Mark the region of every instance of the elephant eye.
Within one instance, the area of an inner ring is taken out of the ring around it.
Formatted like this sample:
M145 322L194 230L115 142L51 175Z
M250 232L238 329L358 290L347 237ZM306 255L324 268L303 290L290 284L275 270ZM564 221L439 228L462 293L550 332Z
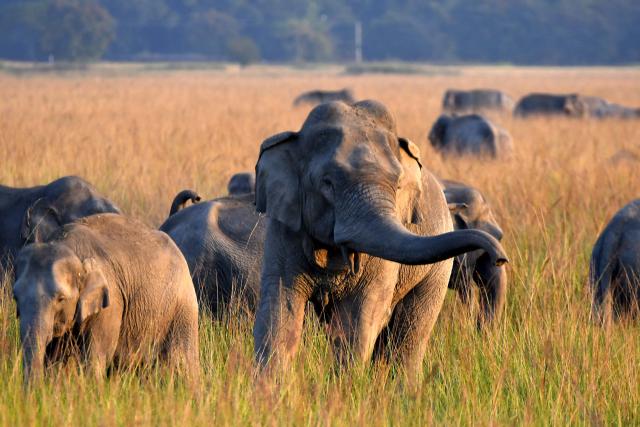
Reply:
M58 295L56 299L56 301L59 303L61 303L67 298L63 295Z

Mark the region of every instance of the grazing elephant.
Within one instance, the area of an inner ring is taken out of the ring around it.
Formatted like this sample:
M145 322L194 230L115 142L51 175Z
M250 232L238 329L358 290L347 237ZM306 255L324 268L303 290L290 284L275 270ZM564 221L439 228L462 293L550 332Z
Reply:
M592 306L592 318L604 326L609 326L612 317L630 316L635 318L639 314L640 296L640 198L625 206L616 214L605 228L595 243L591 257L590 268L590 285L593 297Z
M227 186L228 194L231 195L241 195L250 194L254 193L255 183L255 174L250 172L235 173L230 179Z
M80 177L68 176L55 180L47 185L28 188L15 188L0 186L0 243L0 258L4 267L12 259L24 244L28 236L28 231L33 224L41 222L49 217L45 215L49 207L53 207L56 211L61 224L66 224L76 219L98 213L119 213L119 209L110 201L98 193L94 187ZM42 224L41 229L59 224Z
M313 108L299 132L282 132L262 142L256 169L256 209L267 216L259 300L254 327L254 348L257 361L263 366L283 367L296 353L300 341L305 308L308 300L320 307L339 362L371 358L378 337L384 340L377 355L390 357L418 378L428 339L443 303L454 257L476 249L486 250L492 263L506 263L506 256L497 240L485 232L471 229L455 231L441 186L432 174L422 168L417 147L409 140L397 137L395 120L383 105L374 101L362 101L351 106L337 101Z
M184 255L192 275L201 307L206 307L215 316L219 317L230 301L236 300L244 304L248 311L254 312L259 291L259 282L265 234L265 219L256 213L253 194L224 197L198 203L172 213L159 229L170 236ZM173 203L174 206L184 206L185 194L196 195L185 200L200 200L199 196L188 189L179 193Z
M315 105L328 102L337 101L341 101L348 104L352 104L356 101L351 90L345 88L345 89L335 91L327 90L314 90L302 93L294 101L294 106L299 106L305 104Z
M550 94L534 93L523 97L518 103L514 111L514 115L518 117L527 117L537 115L560 115L579 118L620 118L624 119L635 118L640 118L640 108L632 108L609 102L599 97L587 96L576 94L559 94L561 95Z
M513 149L512 139L508 132L496 126L483 116L475 114L460 116L453 116L442 114L431 128L428 138L433 148L444 156L457 156L468 155L487 156L492 158L507 157L512 153Z
M504 93L498 90L488 89L479 89L466 91L450 89L445 92L443 100L443 111L452 114L456 113L461 114L482 112L488 110L511 110L514 104L512 99Z
M490 324L499 317L503 310L507 289L507 277L505 265L496 266L480 251L474 251L455 257L449 284L449 288L457 291L464 304L470 304L473 290L471 286L472 280L478 287L478 293L480 309L477 320L478 329ZM455 230L476 229L485 231L501 242L503 233L494 216L489 204L481 192L474 188L458 182L443 180L444 192L451 214Z
M26 381L40 377L46 364L66 360L76 345L79 357L97 377L103 376L109 365L129 367L159 359L192 381L196 381L199 371L198 334L198 306L188 267L181 253L168 236L122 215L100 214L79 219L47 234L41 231L35 232L36 240L19 251L16 262L16 282L12 288L18 311ZM56 216L56 209L51 206L48 215Z

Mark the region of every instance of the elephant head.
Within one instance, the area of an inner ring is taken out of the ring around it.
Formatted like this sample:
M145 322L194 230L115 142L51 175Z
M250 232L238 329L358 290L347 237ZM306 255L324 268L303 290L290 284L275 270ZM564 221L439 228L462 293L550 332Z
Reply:
M120 213L118 207L97 192L93 186L81 178L73 176L69 176L58 179L43 188L43 196L35 201L28 209L23 219L21 230L22 239L26 243L40 239L40 236L30 234L32 233L47 234L61 225L69 223L77 219L99 213Z
M24 375L27 382L40 377L42 373L47 346L55 338L60 338L76 326L81 331L89 319L110 305L109 293L104 275L99 270L92 259L81 261L69 247L58 243L35 243L27 246L19 253L16 264L16 280L13 289L20 325L20 335L23 349Z
M497 266L481 252L476 251L465 255L462 261L463 267L467 270L465 274L469 277L473 277L480 290L479 300L480 306L480 312L478 318L478 327L489 323L502 312L506 298L507 286L507 276L505 266ZM456 230L476 229L485 231L500 241L503 236L503 231L497 222L489 205L480 191L468 186L450 181L444 181L445 189L445 194Z
M429 134L428 138L432 146L436 148L443 146L446 132L449 125L452 121L453 117L449 115L443 114L437 120L432 127Z
M487 250L493 263L507 262L499 242L485 232L474 230L452 232L432 237L420 236L409 231L404 224L427 222L423 215L421 166L417 147L406 139L397 137L394 119L383 105L374 101L362 101L352 105L336 102L319 105L309 114L300 131L279 133L263 142L256 168L256 190L255 199L257 210L283 224L291 231L304 233L324 245L336 247L349 254L362 253L405 264L425 264L434 263L474 249Z
M228 194L231 195L239 195L250 194L254 192L255 184L255 175L250 172L235 173L230 179L227 186Z

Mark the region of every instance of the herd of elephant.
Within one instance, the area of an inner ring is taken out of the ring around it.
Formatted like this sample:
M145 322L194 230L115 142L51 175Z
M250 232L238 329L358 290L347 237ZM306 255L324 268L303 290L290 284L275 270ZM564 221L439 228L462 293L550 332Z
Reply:
M157 231L122 213L118 207L80 177L64 177L46 185L29 188L0 187L0 251L5 269L14 271L13 291L19 320L25 377L28 383L43 374L47 365L76 357L100 378L107 368L159 361L194 381L199 376L198 311L206 307L215 317L226 313L234 300L254 315L254 351L257 364L263 368L286 367L298 349L306 311L315 312L326 326L338 364L381 358L398 364L410 378L419 378L429 336L439 314L448 288L455 289L467 304L477 292L480 306L477 322L479 329L493 324L502 312L507 292L506 255L500 243L503 233L481 191L464 184L437 178L424 167L417 145L397 134L395 120L386 107L377 101L344 102L336 101L316 105L298 131L281 132L263 141L254 172L237 174L228 182L229 195L205 202L192 190L181 191L173 200L168 218ZM640 201L633 202L617 214L597 241L592 258L593 313L603 322L635 307L640 299L640 288L634 278L640 270L640 255L635 249L640 229Z
M515 104L511 97L497 89L484 89L462 90L450 89L445 92L442 103L443 112L433 125L429 133L428 139L433 148L445 157L470 155L488 158L507 158L513 153L513 141L509 132L494 123L482 113L492 112L513 112L514 117L523 118L541 116L559 116L577 118L614 118L623 119L640 118L640 108L631 108L607 101L598 97L575 94L561 94L533 93L524 96ZM356 102L353 92L347 89L333 91L316 90L303 93L295 99L294 106L305 104L315 104L333 101L340 101L350 104Z

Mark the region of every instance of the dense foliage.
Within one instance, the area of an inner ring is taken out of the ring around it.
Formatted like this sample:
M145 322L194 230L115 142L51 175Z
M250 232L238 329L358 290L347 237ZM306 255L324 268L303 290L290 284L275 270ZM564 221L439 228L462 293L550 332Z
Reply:
M363 51L365 60L465 61L470 62L508 62L522 64L570 64L627 63L640 61L640 2L629 0L362 0L303 0L294 2L278 0L0 0L0 56L13 59L44 60L51 54L60 59L81 60L103 57L114 59L147 59L160 58L230 60L246 63L258 61L345 61L354 58L354 23L360 21L363 28Z

